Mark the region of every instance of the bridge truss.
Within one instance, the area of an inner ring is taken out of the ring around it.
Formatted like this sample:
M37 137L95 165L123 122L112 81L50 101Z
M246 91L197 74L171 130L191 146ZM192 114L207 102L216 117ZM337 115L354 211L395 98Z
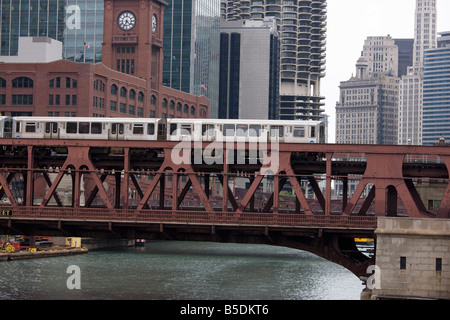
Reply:
M36 235L74 235L131 238L204 240L244 242L258 242L295 247L313 252L345 266L360 276L372 260L357 251L353 239L357 237L374 237L377 216L394 216L440 218L450 218L450 188L449 183L450 147L354 145L222 143L154 141L47 140L21 139L0 139L0 214L0 232ZM436 188L440 201L427 202L421 191L425 185L428 190L430 185Z

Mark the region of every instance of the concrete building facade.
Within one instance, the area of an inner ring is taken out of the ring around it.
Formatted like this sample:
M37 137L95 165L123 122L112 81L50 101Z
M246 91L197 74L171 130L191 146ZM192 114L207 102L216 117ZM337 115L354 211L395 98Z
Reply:
M223 21L221 25L220 83L219 118L226 119L278 119L279 87L279 39L275 19L267 18L263 21L255 21L251 20L241 21Z
M379 217L376 232L376 246L375 273L371 279L372 299L450 299L450 221L446 219L418 219L402 217L398 218Z
M341 82L340 87L340 99L336 106L336 143L341 144L396 144L397 134L398 92L399 81L398 77L385 73L376 73L376 76L369 77L369 63L366 57L361 57L358 61L357 66L356 75L347 81Z
M403 144L422 145L422 132L423 98L422 86L423 76L423 59L425 50L436 47L436 31L437 15L436 0L416 0L415 20L415 32L413 54L413 65L409 67L406 75L402 77L400 85L399 113L398 116L398 144Z

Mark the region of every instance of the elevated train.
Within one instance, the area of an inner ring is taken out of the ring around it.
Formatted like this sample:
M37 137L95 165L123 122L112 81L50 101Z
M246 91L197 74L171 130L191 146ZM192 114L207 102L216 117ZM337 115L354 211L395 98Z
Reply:
M188 140L193 141L234 141L243 142L257 138L264 139L268 142L289 143L325 143L325 123L321 121L295 121L273 120L235 120L213 119L184 119L172 118L168 119L152 118L145 119L139 118L99 118L77 117L11 117L1 116L0 121L0 138L44 139L124 140L153 141L157 140L176 141Z

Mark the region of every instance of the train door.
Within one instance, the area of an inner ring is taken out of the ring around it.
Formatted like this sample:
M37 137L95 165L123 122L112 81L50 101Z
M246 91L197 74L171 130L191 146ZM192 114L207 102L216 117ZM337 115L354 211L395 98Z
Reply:
M168 140L167 129L167 121L164 119L160 119L158 122L157 140Z
M124 140L125 132L124 134L125 128L125 127L124 123L112 123L109 132L109 139L114 140Z
M49 139L58 139L59 137L59 132L58 123L56 122L45 122L45 125L44 138Z
M269 132L271 142L284 142L284 126L273 125L271 126L270 127L270 134Z

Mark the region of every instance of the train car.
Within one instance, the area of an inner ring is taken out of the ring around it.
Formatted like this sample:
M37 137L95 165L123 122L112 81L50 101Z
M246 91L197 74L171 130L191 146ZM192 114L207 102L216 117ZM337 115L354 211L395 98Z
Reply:
M199 141L228 141L247 142L255 138L266 141L282 143L325 143L325 123L321 121L294 121L272 120L251 120L207 119L173 119L167 119L167 140L172 141L180 141L184 140Z
M153 118L147 119L125 118L95 118L73 117L14 117L13 137L20 138L55 139L122 140L162 140L166 139L166 127L165 120Z
M0 116L0 138L11 138L11 133L12 129L13 119L12 117L4 116Z

